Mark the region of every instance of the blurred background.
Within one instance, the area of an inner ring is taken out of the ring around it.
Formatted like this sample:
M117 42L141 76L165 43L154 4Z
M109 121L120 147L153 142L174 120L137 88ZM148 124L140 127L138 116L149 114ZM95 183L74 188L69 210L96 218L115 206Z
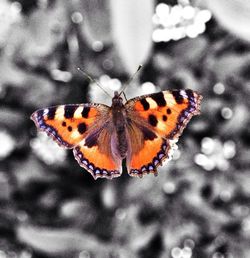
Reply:
M145 0L0 0L0 258L35 258L58 257L81 258L134 258L250 258L250 121L249 117L250 79L250 2L243 0L178 0L155 1ZM193 118L181 137L172 161L160 168L158 178L148 174L143 179L131 178L126 174L114 180L94 180L91 175L78 166L71 151L60 148L43 133L38 133L29 116L37 109L59 104L92 102L111 103L101 90L75 68L80 67L100 82L107 91L119 90L142 62L143 68L125 92L129 98L161 90L188 88L199 91L203 96L201 115Z

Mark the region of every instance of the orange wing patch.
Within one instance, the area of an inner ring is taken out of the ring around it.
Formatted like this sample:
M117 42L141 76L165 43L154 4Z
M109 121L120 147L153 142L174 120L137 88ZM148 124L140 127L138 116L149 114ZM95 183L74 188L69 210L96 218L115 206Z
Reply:
M145 174L153 173L156 177L157 173L157 170L156 170L159 165L162 165L162 162L166 159L170 160L172 156L172 150L178 146L175 145L175 141L167 140L164 139L160 137L158 137L153 140L148 140L144 142L143 146L139 152L133 154L130 161L127 162L127 166L130 171L129 170L129 175L133 176L137 176L141 177Z
M44 109L39 110L35 112L31 115L31 118L35 123L38 129L44 131L55 140L58 144L67 148L72 148L80 142L84 138L91 127L93 126L94 122L98 121L101 114L107 114L109 110L108 106L98 104L94 105L84 104L76 105L68 105L56 106Z
M142 122L146 123L159 135L165 138L175 139L179 137L185 127L193 115L199 114L200 110L200 104L202 97L195 92L188 90L175 90L173 91L165 91L136 98L128 101L126 105L128 110L134 111L133 117L136 119L137 114L138 116L138 120L142 117Z
M111 179L117 177L121 175L122 167L122 160L114 159L112 155L110 143L111 143L110 136L104 128L98 137L99 141L94 144L90 144L83 140L79 145L75 147L73 151L74 155L80 166L84 168L89 172L90 172L95 179L100 178L106 178Z

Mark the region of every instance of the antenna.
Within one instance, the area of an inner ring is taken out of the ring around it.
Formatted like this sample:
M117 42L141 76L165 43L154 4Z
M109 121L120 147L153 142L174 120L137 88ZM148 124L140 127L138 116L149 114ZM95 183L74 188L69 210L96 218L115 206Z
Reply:
M140 64L137 69L135 73L133 74L129 80L123 87L120 93L119 92L119 96L124 92L127 87L131 82L140 70L142 67L142 65Z
M92 77L82 70L80 69L82 68L77 67L77 70L83 73L90 81L94 83L101 89L105 92L105 95L106 93L109 97L113 98L112 97L101 85L98 81L92 78Z

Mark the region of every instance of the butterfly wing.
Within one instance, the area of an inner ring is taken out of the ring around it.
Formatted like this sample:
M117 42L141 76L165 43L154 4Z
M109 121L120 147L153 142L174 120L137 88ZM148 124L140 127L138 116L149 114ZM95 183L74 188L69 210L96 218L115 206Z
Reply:
M162 164L165 159L170 160L172 156L172 150L176 147L175 140L171 140L165 139L152 130L146 126L136 122L131 122L127 126L129 135L131 140L131 147L130 152L126 159L127 167L130 176L137 176L141 177L145 174L154 173L152 174L157 175L157 167Z
M137 121L137 120L146 125L158 134L164 138L171 139L178 139L182 132L185 127L192 117L194 115L200 114L200 104L202 96L197 93L193 91L188 89L189 90L181 90L165 91L161 92L138 97L130 100L125 105L129 115L131 116L131 119Z
M152 172L155 173L157 166L159 166L164 159L169 159L171 155L170 154L183 130L193 115L196 115L200 113L200 104L202 96L191 90L174 90L172 91L165 91L138 97L128 101L125 105L130 123L128 127L129 134L133 145L131 149L131 154L127 161L127 165L130 170L130 175L139 175Z
M67 105L55 106L43 109L38 110L31 115L31 119L35 122L36 125L39 130L44 131L51 137L61 146L68 148L72 148L77 145L80 141L84 139L89 132L93 129L93 124L97 121L102 117L108 117L109 108L107 106L98 104L74 104L72 105Z
M73 150L75 157L79 164L81 166L91 173L94 178L103 177L111 178L120 175L121 165L121 161L117 160L115 161L111 153L111 147L110 134L112 131L111 124L111 112L110 107L100 104L76 104L72 105L66 105L56 106L38 110L31 115L31 118L35 123L38 129L45 132L62 147L75 149Z
M114 130L112 130L112 123L107 123L100 131L96 131L91 132L88 136L75 147L73 151L75 157L79 164L89 172L90 172L95 179L100 178L104 178L111 179L115 177L119 177L122 172L122 160L114 156L112 152L112 137Z

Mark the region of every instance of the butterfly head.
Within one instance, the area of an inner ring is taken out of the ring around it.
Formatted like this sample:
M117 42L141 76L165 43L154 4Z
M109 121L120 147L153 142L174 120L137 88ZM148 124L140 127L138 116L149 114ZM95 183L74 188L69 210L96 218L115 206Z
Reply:
M123 99L118 92L119 91L115 91L114 93L114 97L112 99L112 107L122 107L123 105Z

